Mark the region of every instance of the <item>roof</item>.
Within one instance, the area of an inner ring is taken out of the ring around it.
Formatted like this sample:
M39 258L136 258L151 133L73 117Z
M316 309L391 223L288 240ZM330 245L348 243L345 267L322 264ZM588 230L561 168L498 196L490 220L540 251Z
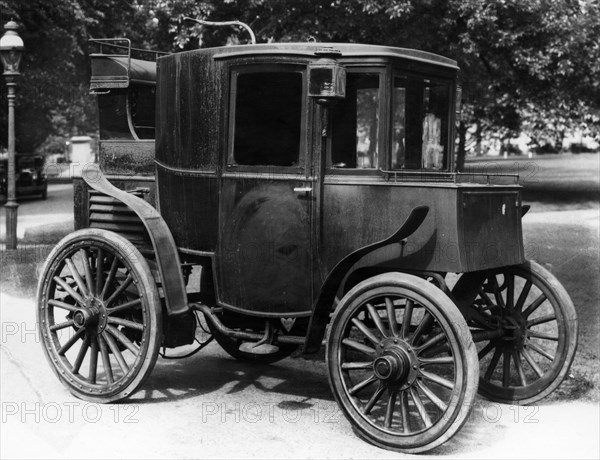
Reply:
M127 88L131 82L137 83L154 85L156 81L156 62L130 58L123 56L114 56L103 54L91 54L92 66L92 74L90 82L90 90L102 88Z
M272 43L266 44L244 45L200 49L177 54L198 53L204 53L213 54L215 59L223 59L242 56L263 56L267 55L278 56L294 55L298 56L315 57L315 52L327 48L331 48L340 52L342 58L347 57L351 58L382 57L398 58L428 63L458 69L457 61L432 53L413 49L373 45L350 43L329 43L307 42L305 43Z

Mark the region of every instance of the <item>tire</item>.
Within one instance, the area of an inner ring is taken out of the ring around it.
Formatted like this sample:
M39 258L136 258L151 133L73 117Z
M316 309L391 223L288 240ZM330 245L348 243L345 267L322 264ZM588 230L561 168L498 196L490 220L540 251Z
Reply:
M528 261L523 264L488 271L484 274L464 274L457 282L453 290L460 300L460 293L465 292L475 284L479 287L477 296L471 306L474 311L469 322L473 334L500 331L499 337L477 342L481 376L478 393L490 400L503 403L532 404L544 398L557 388L568 373L577 349L578 333L577 315L573 304L566 290L552 274L536 262Z
M342 411L362 438L375 445L387 449L407 453L425 452L442 444L452 437L467 420L477 389L478 375L477 354L466 323L458 308L441 290L424 280L415 276L401 273L387 273L372 277L358 284L341 299L333 319L327 341L327 362L331 389Z
M83 229L70 234L60 241L47 258L38 284L37 301L37 316L40 340L49 363L61 382L76 396L87 401L105 403L117 401L130 396L140 387L153 369L162 340L162 324L161 307L158 292L147 262L137 249L123 237L103 229Z

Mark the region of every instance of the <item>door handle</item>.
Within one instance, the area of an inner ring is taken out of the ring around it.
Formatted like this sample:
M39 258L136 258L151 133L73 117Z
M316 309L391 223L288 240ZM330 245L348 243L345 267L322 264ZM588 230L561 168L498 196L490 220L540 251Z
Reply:
M306 186L302 186L304 187L294 187L293 190L294 192L299 193L307 193L312 191L312 187Z

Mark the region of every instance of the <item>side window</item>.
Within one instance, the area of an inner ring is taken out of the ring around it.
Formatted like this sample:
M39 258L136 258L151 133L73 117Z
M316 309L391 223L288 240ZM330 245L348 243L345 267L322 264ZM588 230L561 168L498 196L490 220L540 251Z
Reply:
M446 169L448 164L448 120L450 108L450 87L447 83L431 81L427 79L409 78L400 76L395 78L392 99L393 106L392 147L392 169L412 169L439 170Z
M155 87L147 85L130 85L129 100L133 127L137 136L141 139L154 139L155 135Z
M237 165L297 166L299 162L302 124L303 76L301 72L292 72L275 71L271 72L233 73L235 93L233 131L233 146L230 160Z
M332 168L348 168L373 169L378 167L380 151L380 122L379 118L380 104L380 73L353 73L349 72L347 76L346 97L333 107L332 128Z

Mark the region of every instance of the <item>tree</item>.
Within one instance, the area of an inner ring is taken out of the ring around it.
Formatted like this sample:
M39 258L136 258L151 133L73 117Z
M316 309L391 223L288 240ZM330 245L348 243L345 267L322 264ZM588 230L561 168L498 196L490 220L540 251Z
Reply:
M554 128L546 122L549 118L564 119L565 130L584 123L588 130L598 133L600 108L600 7L598 0L492 0L484 1L446 0L250 0L207 2L191 0L31 0L0 0L3 18L12 13L23 25L22 35L27 47L18 103L17 132L21 150L40 148L45 140L96 129L95 100L87 95L89 76L88 38L127 36L138 46L170 51L176 51L248 41L248 37L234 28L207 27L182 20L185 15L214 21L237 19L252 25L259 42L282 41L360 42L420 49L448 56L457 60L461 68L460 78L463 89L465 113L459 133L466 135L466 127L474 123L507 136L525 128L536 138ZM5 107L0 107L0 122L5 130Z

